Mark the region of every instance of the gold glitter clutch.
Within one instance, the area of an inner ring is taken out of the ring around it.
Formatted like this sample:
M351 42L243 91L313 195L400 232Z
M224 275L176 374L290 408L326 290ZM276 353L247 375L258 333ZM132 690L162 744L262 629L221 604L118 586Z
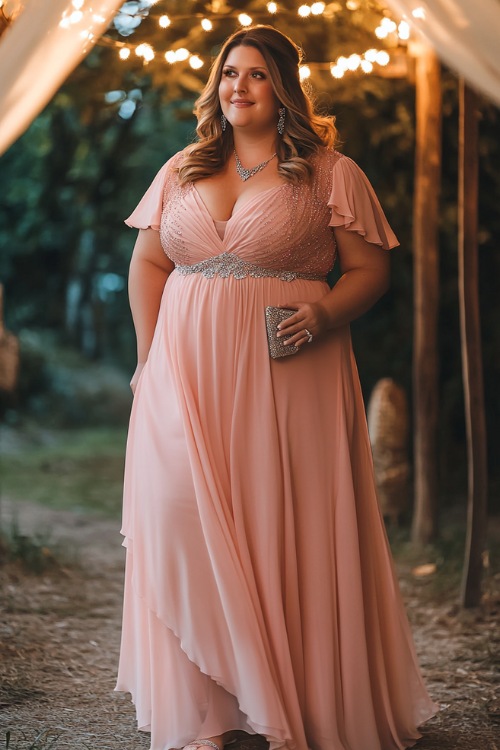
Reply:
M285 346L284 343L290 336L277 337L277 327L279 323L288 318L296 312L296 310L271 306L265 307L265 316L268 341L269 355L274 359L290 355L299 351L299 347L292 345Z

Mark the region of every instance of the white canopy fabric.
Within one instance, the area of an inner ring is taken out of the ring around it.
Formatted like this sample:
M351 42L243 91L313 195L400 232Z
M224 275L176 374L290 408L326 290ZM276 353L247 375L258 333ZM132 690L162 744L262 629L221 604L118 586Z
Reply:
M115 10L122 4L124 0L24 0L19 3L20 11L16 19L0 38L0 155L22 133L51 98L68 75L85 56L106 28Z
M469 85L481 92L500 106L500 0L384 0L389 7L407 20L412 28L419 31L431 45L443 62L464 78Z
M50 99L71 71L85 56L106 28L112 16L124 0L4 0L4 8L18 14L12 26L6 30L0 40L0 155L21 134ZM396 13L406 18L414 29L421 33L447 65L465 78L468 83L500 106L500 45L497 40L500 24L500 0L384 0Z

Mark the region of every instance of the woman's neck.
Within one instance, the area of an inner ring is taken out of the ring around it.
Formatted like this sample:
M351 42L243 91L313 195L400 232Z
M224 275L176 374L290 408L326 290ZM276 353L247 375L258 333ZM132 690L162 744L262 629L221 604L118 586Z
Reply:
M269 157L276 152L276 137L272 134L268 133L264 135L260 134L250 135L252 134L240 134L234 133L234 148L240 159L245 162L259 162Z

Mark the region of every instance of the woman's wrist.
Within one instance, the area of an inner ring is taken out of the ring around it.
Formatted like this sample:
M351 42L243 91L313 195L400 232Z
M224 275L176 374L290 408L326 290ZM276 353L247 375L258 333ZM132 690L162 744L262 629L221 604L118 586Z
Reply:
M318 313L319 320L321 329L325 331L330 330L335 327L335 323L333 319L333 315L329 308L326 298L328 294L325 297L317 301Z

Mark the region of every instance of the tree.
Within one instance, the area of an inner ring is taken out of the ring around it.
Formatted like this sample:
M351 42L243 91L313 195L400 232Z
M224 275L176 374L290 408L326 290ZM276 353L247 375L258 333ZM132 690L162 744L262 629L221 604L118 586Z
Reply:
M260 12L255 21L270 21L302 44L309 62L333 61L341 54L361 53L374 45L373 30L382 18L376 3L361 3L356 11L349 11L343 2L328 5L335 17L298 18L295 4L288 2L283 13L271 19L262 2L249 4L239 0L231 8L220 1L220 20L209 35L199 25L205 4L168 2L173 24L163 31L158 24L161 2L129 38L111 32L119 43L150 41L158 51L183 46L205 56L205 66L196 72L187 62L168 65L159 54L148 66L136 54L121 62L114 47L95 48L21 140L0 159L3 189L0 195L0 278L6 283L6 316L9 329L38 328L52 331L55 339L73 342L91 356L110 359L130 368L134 351L124 280L135 235L121 224L165 159L188 142L194 134L193 103L207 75L208 62L225 36L237 26L234 11ZM336 114L344 152L355 159L367 173L402 244L393 254L393 282L391 290L375 309L352 327L365 395L380 377L394 377L411 393L412 323L412 240L413 160L415 139L414 92L411 66L408 77L393 79L356 72L335 80L326 65L313 71L311 82L321 109ZM445 71L442 82L444 143L440 233L441 288L439 302L441 367L439 385L440 410L437 447L444 488L460 492L464 483L465 449L459 337L456 250L456 214L457 87L455 78ZM500 265L494 238L500 234L500 216L497 210L500 175L499 112L483 104L480 147L481 199L479 209L480 295L483 320L484 373L492 469L500 470L492 452L500 434L500 401L495 397L500 370L500 317L496 286ZM175 20L176 9L184 18Z

